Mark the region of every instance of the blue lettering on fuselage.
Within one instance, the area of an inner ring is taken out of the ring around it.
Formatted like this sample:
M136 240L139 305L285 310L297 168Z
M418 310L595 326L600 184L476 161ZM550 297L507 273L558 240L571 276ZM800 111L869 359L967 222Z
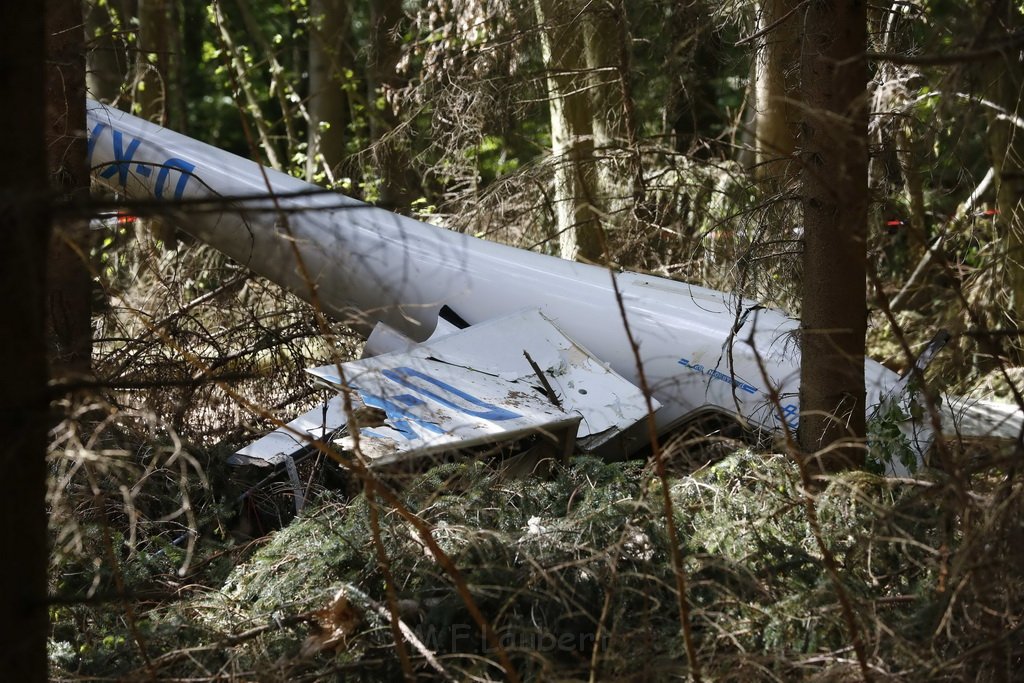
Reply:
M143 142L142 139L129 136L105 123L96 123L89 133L87 144L87 156L90 167L97 142L106 129L110 129L112 138L111 143L114 160L98 174L101 178L110 179L116 174L118 184L126 188L134 158ZM145 179L151 176L154 168L159 168L153 189L155 198L163 199L170 180L172 171L177 171L179 175L173 186L173 200L182 199L189 180L193 175L196 168L195 164L176 157L169 157L161 162L140 162L135 164L134 172Z
M92 166L92 158L94 149L97 141L103 131L107 126L102 123L97 123L92 129L87 137L87 161L90 167Z
M677 363L699 374L709 377L713 380L729 384L749 394L756 394L758 391L757 387L737 377L723 373L715 368L707 368L701 364L693 363L689 359L681 358Z
M798 429L799 425L799 409L797 405L791 403L783 406L783 418L788 426L794 431Z
M174 191L174 199L180 199L183 195L187 183L195 169L195 165L181 159L172 157L165 160L161 167L156 179L155 196L158 198L163 198L164 187L171 169L178 169L180 173L177 184Z
M127 185L130 162L142 141L133 137L125 148L124 143L124 136L120 131L112 129L114 163L99 173L102 178L109 179L116 173L118 177L118 182L122 187Z

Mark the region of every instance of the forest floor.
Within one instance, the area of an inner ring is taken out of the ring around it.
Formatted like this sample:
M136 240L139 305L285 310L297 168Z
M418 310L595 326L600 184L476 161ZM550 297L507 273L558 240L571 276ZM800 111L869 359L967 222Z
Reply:
M318 400L300 372L306 365L357 355L357 341L342 327L327 345L300 303L198 249L186 263L154 265L151 259L182 260L181 252L119 264L126 285L98 315L97 374L114 379L103 391L65 402L51 451L51 674L55 680L430 680L500 680L514 675L525 680L682 680L688 675L714 681L1015 680L1024 662L1024 474L1012 453L944 442L935 466L898 480L855 471L806 482L792 457L733 444L713 448L714 458L695 459L671 450L665 479L643 461L608 463L580 456L539 475L508 477L497 461L468 456L370 480L357 480L323 457L309 457L300 468L307 504L296 516L291 485L264 472L226 467L224 458L269 424L240 409L240 398L283 416ZM989 397L1006 393L997 376L975 382Z
M56 679L318 680L338 677L371 680L401 679L404 666L419 679L500 680L507 664L526 680L677 680L698 666L708 680L861 680L867 672L874 680L1013 680L1024 653L1020 616L1024 597L1023 475L997 461L964 469L957 480L934 470L898 481L860 472L831 476L810 496L791 457L741 449L708 466L661 480L642 462L606 463L581 456L543 476L507 479L500 468L473 459L451 462L387 484L400 493L401 508L385 503L342 475L318 476L305 510L290 520L288 486L266 486L247 504L260 510L244 525L217 489L229 483L207 471L208 500L192 500L207 516L194 522L200 533L169 537L158 519L140 522L134 539L121 500L108 496L96 503L109 511L79 510L79 553L67 553L54 572L54 592L81 597L54 608L51 654ZM682 613L691 625L696 662L689 662L679 627ZM413 512L430 527L434 548L399 511ZM259 531L253 520L281 528ZM670 513L677 536L667 533ZM494 630L489 637L477 615Z

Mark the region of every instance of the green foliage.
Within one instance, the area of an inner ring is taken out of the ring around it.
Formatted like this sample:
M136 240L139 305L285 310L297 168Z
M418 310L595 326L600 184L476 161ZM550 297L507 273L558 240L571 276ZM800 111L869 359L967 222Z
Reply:
M877 412L868 420L868 448L867 469L877 474L884 474L887 462L900 463L912 474L918 467L918 456L909 437L903 430L912 416L903 408L898 399L888 399L879 405ZM918 408L918 418L923 417L923 410Z
M968 661L988 672L993 664L973 653L988 640L971 626L979 614L1024 593L1024 578L1018 565L1000 562L981 571L961 562L983 544L992 544L991 524L1021 506L1016 493L1010 509L991 508L986 485L976 488L973 512L958 526L955 500L931 482L899 483L863 472L834 476L814 499L816 525L811 523L797 468L787 457L741 451L696 474L669 481L687 575L698 653L707 675L716 680L785 679L843 675L851 634L839 608L840 590L855 607L855 626L880 671L918 678L958 680L956 665L939 675L945 659ZM685 667L659 485L639 463L609 464L582 457L544 479L509 480L483 463L470 461L434 466L400 494L406 505L431 525L433 537L459 568L473 598L526 680L585 680L595 671L604 680L636 675L649 679L677 675ZM378 560L366 497L327 494L230 572L219 588L135 616L163 675L190 676L198 666L280 677L321 676L338 666L380 679L399 672L383 606L388 602L385 574ZM403 621L451 672L495 679L495 653L477 627L452 580L423 544L422 538L392 510L381 507L381 538ZM56 613L52 661L66 666L75 647L79 671L130 671L141 665L135 646L114 623L93 617L73 628L73 610ZM328 606L341 588L359 617L341 645L319 649L311 617ZM996 584L1002 587L976 607L950 612L952 586L965 598ZM822 542L840 569L838 586L824 569ZM1008 546L995 545L993 559L1013 557ZM415 654L419 676L435 675Z

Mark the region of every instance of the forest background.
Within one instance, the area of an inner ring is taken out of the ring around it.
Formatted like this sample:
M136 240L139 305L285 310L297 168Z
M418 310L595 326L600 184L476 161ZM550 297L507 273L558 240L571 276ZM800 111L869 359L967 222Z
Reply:
M447 463L402 483L399 506L382 502L374 483L348 481L317 458L305 465L309 505L294 522L289 488L250 481L223 466L224 456L271 423L242 409L234 394L281 417L317 401L300 368L358 354L358 340L339 323L326 343L305 305L186 237L168 215L140 212L133 222L117 220L114 201L86 202L88 170L66 163L84 140L68 105L84 92L207 142L358 198L458 230L528 248L712 286L807 316L808 291L828 310L862 311L868 354L901 371L939 328L952 338L925 378L934 390L1019 400L1020 321L1024 313L1022 240L1024 16L1015 2L671 2L667 0L369 0L247 1L97 0L47 4L47 57L24 71L49 87L47 116L27 104L7 130L46 120L55 228L47 253L51 387L31 397L50 435L47 479L48 571L28 562L5 568L7 585L33 586L49 617L49 667L55 677L247 678L404 677L610 678L1012 680L1022 663L1019 452L949 443L939 466L897 483L858 471L810 481L792 457L721 448L677 448L668 478L635 464L577 462L541 481L511 481L477 463ZM814 91L810 35L838 42L855 25L863 77L832 71ZM833 181L833 224L809 223L806 167L820 161ZM811 240L861 271L807 274ZM428 555L401 511L428 521L453 566ZM12 378L31 371L27 335L3 348ZM36 507L28 487L3 502L13 521ZM6 292L39 280L10 266ZM834 117L817 98L853 91ZM29 64L32 52L12 41L8 64ZM28 174L21 166L3 184L16 189ZM17 438L3 451L9 465L22 451ZM666 533L665 514L678 518L679 539ZM31 378L6 391L23 402Z

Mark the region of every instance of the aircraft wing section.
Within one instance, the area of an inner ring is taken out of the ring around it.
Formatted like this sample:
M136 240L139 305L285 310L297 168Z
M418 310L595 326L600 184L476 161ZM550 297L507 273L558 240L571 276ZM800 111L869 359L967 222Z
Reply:
M356 450L377 465L391 463L410 457L518 439L538 433L558 442L575 442L582 450L593 451L638 423L647 414L643 393L565 335L537 310L525 310L433 339L413 347L373 357L309 370L320 383L339 392L325 407L309 412L291 424L292 429L275 431L233 456L236 463L262 459L270 465L301 448L295 431L320 437L348 425L348 433L336 441L343 450ZM342 394L348 393L347 409Z
M245 465L268 466L277 465L306 448L312 440L328 438L342 426L347 423L342 403L342 397L338 395L288 423L287 427L275 430L229 457L228 463L234 465Z

